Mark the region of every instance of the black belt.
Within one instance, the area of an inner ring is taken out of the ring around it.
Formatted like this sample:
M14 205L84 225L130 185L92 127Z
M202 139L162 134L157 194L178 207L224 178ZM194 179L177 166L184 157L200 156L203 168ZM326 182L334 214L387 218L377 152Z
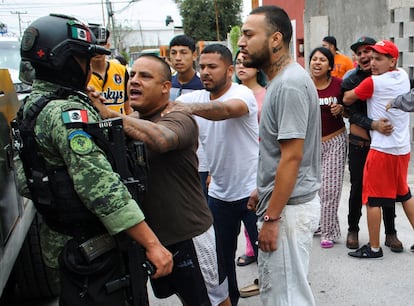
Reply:
M356 139L355 137L352 137L352 135L349 135L349 143L350 143L357 146L362 147L370 147L370 144L371 142L367 140Z

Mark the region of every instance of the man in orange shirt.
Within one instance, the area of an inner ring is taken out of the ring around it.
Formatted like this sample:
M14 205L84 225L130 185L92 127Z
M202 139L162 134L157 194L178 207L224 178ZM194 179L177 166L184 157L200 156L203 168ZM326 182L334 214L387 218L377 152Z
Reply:
M327 36L325 37L324 37L322 42L322 46L330 50L332 54L334 57L334 67L332 71L331 72L331 76L334 76L342 79L345 73L349 70L354 68L354 64L350 58L343 54L339 53L339 48L338 50L337 45L336 38L333 36Z

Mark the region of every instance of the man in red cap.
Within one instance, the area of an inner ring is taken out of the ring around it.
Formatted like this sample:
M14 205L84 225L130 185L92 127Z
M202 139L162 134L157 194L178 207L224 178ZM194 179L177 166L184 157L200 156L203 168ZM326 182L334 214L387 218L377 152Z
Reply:
M377 118L375 121L367 116L367 104L365 100L357 100L350 106L346 107L346 112L349 119L349 153L348 157L351 187L349 197L348 228L346 243L347 248L352 249L359 249L359 221L361 216L362 202L362 191L363 171L365 163L369 150L371 141L370 130L375 130L383 134L388 135L392 133L392 125L388 119L384 118ZM355 54L358 66L349 73L347 73L341 85L343 92L353 89L359 85L362 81L371 75L371 57L372 51L369 47L376 44L376 40L367 36L361 36L350 47ZM382 207L383 217L385 232L385 245L389 247L394 252L402 252L404 248L402 242L398 239L395 224L395 206L390 207Z
M399 52L397 46L390 41L382 40L367 48L373 50L371 57L371 65L372 75L364 80L355 89L345 92L343 101L348 106L358 99L367 101L367 110L369 118L387 118L393 126L393 132L387 136L375 131L371 131L371 143L364 169L364 175L363 196L362 203L367 206L367 216L369 235L369 243L348 254L353 257L362 258L379 258L383 257L380 240L381 207L392 206L397 202L402 202L404 210L412 226L414 227L414 201L407 183L408 165L410 158L409 114L397 109L386 113L386 106L390 100L410 90L410 83L407 73L402 69L396 68Z

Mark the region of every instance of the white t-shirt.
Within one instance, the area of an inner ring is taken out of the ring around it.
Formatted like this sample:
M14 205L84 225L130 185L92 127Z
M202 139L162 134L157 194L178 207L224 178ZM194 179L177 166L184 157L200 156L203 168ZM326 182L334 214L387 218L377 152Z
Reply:
M373 75L363 81L355 90L358 97L363 95L367 102L367 111L368 117L377 120L381 118L388 118L394 128L390 135L385 135L375 130L370 131L371 137L371 148L375 149L382 152L395 155L404 155L411 151L410 145L409 122L409 114L393 107L386 112L386 104L401 94L407 93L410 89L410 84L408 74L402 69L397 69L378 75Z
M224 101L232 99L236 99L244 101L248 107L249 112L241 117L218 121L203 120L199 125L200 135L200 140L203 146L209 165L211 177L211 181L209 187L209 195L223 201L234 201L249 197L251 193L256 187L256 178L258 154L258 135L257 104L253 93L250 89L243 85L232 83L230 89L217 100ZM210 102L210 92L206 90L198 90L181 96L176 100L187 103L193 102L200 103L206 103Z
M201 172L209 172L209 165L207 159L206 154L204 151L203 145L201 142L200 136L199 138L199 142L197 150L198 164L198 171ZM204 126L202 125L208 120L201 117L197 116L194 115L194 120L195 118L200 130L200 126ZM176 101L186 102L180 99L181 96L177 97ZM189 91L186 92L182 94L185 95L189 93L195 91L193 90Z

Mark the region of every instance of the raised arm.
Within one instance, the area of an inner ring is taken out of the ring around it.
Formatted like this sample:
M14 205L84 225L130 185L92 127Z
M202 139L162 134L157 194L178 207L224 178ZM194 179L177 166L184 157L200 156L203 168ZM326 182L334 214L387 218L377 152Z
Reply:
M163 153L175 149L179 143L178 137L176 133L164 126L152 122L148 120L144 120L137 118L136 113L128 115L121 114L110 109L103 104L101 98L89 92L89 96L94 106L99 112L99 113L103 119L111 118L122 117L124 130L127 135L133 139L144 141L148 148L156 152Z
M206 103L199 103L195 102L191 103L176 102L170 103L169 107L164 111L164 114L177 110L183 110L195 115L202 117L209 120L217 121L240 117L248 113L249 109L247 105L243 100L237 99L231 99L224 101L219 101L217 100Z

